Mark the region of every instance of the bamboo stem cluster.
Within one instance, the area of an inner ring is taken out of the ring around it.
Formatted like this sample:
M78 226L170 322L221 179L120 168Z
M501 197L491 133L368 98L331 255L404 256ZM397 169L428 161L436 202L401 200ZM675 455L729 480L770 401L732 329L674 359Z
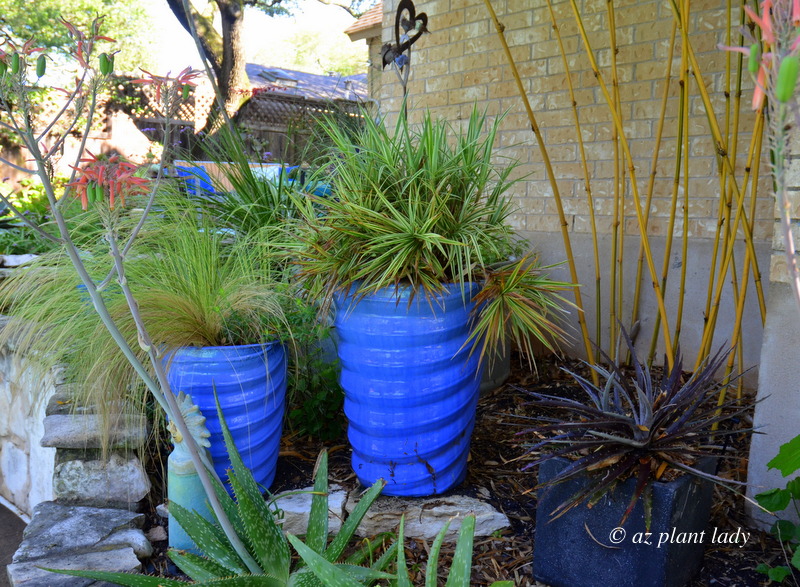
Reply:
M601 266L600 242L590 168L581 127L581 114L572 81L576 61L566 51L560 31L570 18L559 14L552 0L546 0L554 38L558 43L572 106L572 115L585 188L594 263L595 316L594 339L603 346L603 333L608 331L607 354L616 361L619 323L634 331L642 313L643 284L649 279L657 310L650 338L648 363L653 361L659 340L671 369L685 320L690 235L690 149L695 137L711 138L714 145L718 180L718 213L706 286L704 324L695 362L696 367L712 352L723 291L728 284L732 292L735 317L729 344L738 350L728 356L726 378L743 359L742 327L747 293L756 292L762 324L766 314L761 277L754 246L754 232L762 140L765 123L763 105L756 113L741 177L737 177L737 148L743 136L740 112L743 80L748 74L740 54L737 59L727 56L724 73L724 113L716 112L708 90L709 82L697 58L692 30L692 7L689 0L669 0L672 25L665 55L660 105L647 180L642 179L635 158L643 153L625 123L623 105L624 85L621 81L616 56L619 50L618 8L612 0L607 1L605 20L608 31L609 66L602 69L598 63L598 48L591 44L579 0L568 0L572 19L582 43L579 56L594 74L607 114L613 148L613 206L608 267ZM491 0L484 0L522 99L544 161L560 221L571 279L580 284L562 198L563 182L551 164L544 141L505 36L505 28L496 15ZM648 230L661 154L674 147L667 221L664 237L664 255L659 269L653 251L656 240ZM624 273L630 264L624 257L626 222L632 213L639 242L634 295L626 294ZM743 43L744 1L728 0L725 39L729 44ZM590 363L595 359L578 286L574 288L584 346ZM693 105L701 104L706 123L700 130L690 120ZM676 310L668 312L665 294L669 285L669 292L677 291ZM672 257L680 254L680 273L674 276ZM673 251L676 237L680 238L679 253ZM674 126L671 133L664 131L670 121ZM677 51L680 69L674 73ZM602 315L610 316L607 325L601 322Z

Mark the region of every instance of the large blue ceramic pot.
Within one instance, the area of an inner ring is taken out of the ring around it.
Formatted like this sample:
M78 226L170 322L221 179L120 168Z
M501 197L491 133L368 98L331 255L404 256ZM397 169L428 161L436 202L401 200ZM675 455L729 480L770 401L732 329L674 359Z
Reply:
M230 465L214 400L215 388L227 424L230 429L235 444L245 463L251 470L256 481L268 488L275 476L285 406L287 361L284 347L278 342L273 343L222 347L184 347L168 353L164 360L171 389L175 393L182 391L190 395L205 417L211 443L210 451L216 471L224 481Z
M450 285L442 295L428 297L419 292L410 300L411 288L389 288L364 297L341 295L335 299L336 309L335 324L339 338L338 350L341 366L341 384L345 392L345 413L349 422L348 435L353 451L351 464L359 480L367 486L382 478L388 482L383 492L388 495L421 496L442 493L462 482L465 477L480 383L477 351L469 358L469 347L464 346L470 332L471 299L477 291L477 285L468 285L463 292L458 285Z

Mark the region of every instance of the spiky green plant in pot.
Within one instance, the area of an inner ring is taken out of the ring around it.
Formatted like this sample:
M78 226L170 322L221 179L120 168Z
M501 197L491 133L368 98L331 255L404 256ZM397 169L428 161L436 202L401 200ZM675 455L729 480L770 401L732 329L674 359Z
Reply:
M513 208L508 192L516 182L514 161L502 166L494 150L500 119L491 123L476 108L460 128L426 114L417 127L401 115L392 131L384 122L366 118L364 129L354 137L332 123L324 127L334 147L323 168L334 188L330 198L305 198L297 203L304 212L304 223L298 227L303 245L297 257L302 281L324 308L334 306L345 401L353 449L353 469L365 485L383 477L389 482L384 492L400 495L427 495L443 492L463 481L480 380L480 362L513 343L531 358L535 340L552 350L562 332L557 321L563 303L558 294L567 285L550 278L533 253L516 256L521 244L509 223ZM410 406L427 417L399 412Z

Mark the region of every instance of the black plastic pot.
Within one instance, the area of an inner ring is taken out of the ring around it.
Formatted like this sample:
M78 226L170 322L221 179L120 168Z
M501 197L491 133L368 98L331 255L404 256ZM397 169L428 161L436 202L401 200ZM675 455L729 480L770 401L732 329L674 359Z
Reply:
M645 527L643 504L640 499L622 529L617 528L635 487L635 479L630 479L589 509L584 504L553 520L550 515L556 507L574 495L585 482L585 478L574 479L541 491L536 514L536 525L533 556L533 574L536 579L554 587L681 587L701 568L705 544L711 543L712 531L706 527L709 521L713 484L690 475L685 475L671 482L654 484L652 495L652 517L649 535ZM542 464L539 469L539 483L547 482L567 465L567 460L553 459ZM710 460L701 467L704 471L713 471L714 460Z

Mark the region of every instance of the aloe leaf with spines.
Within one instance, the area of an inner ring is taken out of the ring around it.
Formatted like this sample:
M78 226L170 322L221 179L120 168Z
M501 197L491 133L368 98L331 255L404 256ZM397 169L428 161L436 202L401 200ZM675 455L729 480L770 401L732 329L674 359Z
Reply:
M427 564L429 569L433 570L433 572L427 571L425 577L425 587L437 587L437 573L439 556L445 536L451 524L452 520L448 520L435 538L428 556Z
M463 520L459 531L458 540L452 562L446 585L448 587L470 587L471 567L473 552L473 544L476 519L474 515L466 515Z
M470 584L474 534L476 519L474 514L469 514L463 518L458 535L454 554L447 577L446 585L450 587L469 587ZM429 587L437 585L439 570L438 559L442 544L452 521L448 520L444 527L440 530L435 538L428 557L425 574L425 586ZM409 574L403 546L405 526L405 516L401 516L398 533L398 548L396 558L397 576L393 583L394 587L411 587L412 583Z
M194 581L199 582L217 578L229 576L231 571L214 561L208 558L202 557L191 552L183 551L172 549L169 554L170 559L188 576Z
M265 571L285 582L290 577L291 557L288 544L283 533L275 522L274 516L252 475L244 463L235 445L215 392L215 399L226 447L230 458L232 469L229 479L234 491L244 527L244 532L255 556Z
M396 540L391 542L391 544L378 559L374 561L370 568L374 570L382 570L387 568L391 562L395 559L397 550L400 546ZM373 583L368 582L368 586Z
M362 587L363 584L307 546L295 536L289 535L288 540L311 570L325 586L336 587Z
M79 570L81 571L72 570L54 569L45 567L41 567L43 570L64 575L68 575L112 583L117 585L121 585L131 587L185 587L186 582L160 577L128 573L101 571Z
M248 568L231 546L226 537L219 527L212 523L196 512L187 510L175 502L169 503L170 513L191 538L197 547L202 549L208 558L227 570L227 574L244 574L248 573Z
M354 509L349 515L342 525L339 531L323 554L326 559L333 562L339 559L369 509L380 494L386 483L382 478L366 491L360 498Z
M311 500L311 506L305 542L307 546L319 554L323 552L327 546L328 530L328 466L327 451L322 451L317 462L314 490Z
M398 534L398 541L399 545L397 550L396 569L397 576L394 583L394 587L412 587L406 562L404 548L404 540L405 536L404 532L405 528L405 517L403 514L400 520Z

